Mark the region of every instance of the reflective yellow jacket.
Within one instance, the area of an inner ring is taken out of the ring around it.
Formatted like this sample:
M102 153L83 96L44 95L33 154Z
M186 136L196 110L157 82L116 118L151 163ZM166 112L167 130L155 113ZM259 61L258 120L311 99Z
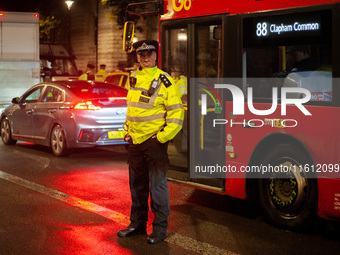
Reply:
M180 77L173 77L175 83L181 97L183 96L181 95L186 95L187 93L187 78L183 75L178 76Z
M95 77L95 81L105 82L104 81L105 79L108 73L107 74L106 70L101 69L96 73Z
M94 80L95 76L94 78L94 73L91 71L87 71L87 72L83 74L78 77L78 80Z
M164 143L174 138L182 127L184 116L184 111L178 91L172 78L166 73L156 67L153 67L132 72L130 78L130 87L127 97L127 110L125 135L128 133L131 137L134 144L139 144L145 141L157 133L157 138L160 143ZM135 84L131 83L134 78L136 78ZM149 91L153 84L154 91Z

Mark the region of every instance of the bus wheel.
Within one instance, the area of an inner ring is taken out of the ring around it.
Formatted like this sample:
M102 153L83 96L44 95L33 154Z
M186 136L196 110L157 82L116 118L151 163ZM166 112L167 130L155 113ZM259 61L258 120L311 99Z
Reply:
M16 144L17 140L12 139L10 123L7 117L5 117L1 122L1 136L2 140L5 145L12 145Z
M53 154L59 157L64 156L67 154L67 149L65 133L60 125L56 125L52 130L50 141L50 143Z
M280 144L268 150L261 163L263 167L267 167L267 172L265 172L259 177L258 186L259 195L258 199L260 204L267 219L274 225L283 228L293 230L300 230L308 225L315 216L317 209L317 181L316 177L309 173L306 168L304 169L300 166L311 166L311 161L305 151L298 147L288 144Z

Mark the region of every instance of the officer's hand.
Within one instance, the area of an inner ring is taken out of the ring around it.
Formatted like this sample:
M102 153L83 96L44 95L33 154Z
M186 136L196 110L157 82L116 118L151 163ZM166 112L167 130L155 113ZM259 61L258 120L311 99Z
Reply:
M128 134L126 134L124 138L125 143L126 142L129 142L131 138L132 137Z
M152 139L156 139L157 143L160 143L157 138L157 135L153 135L152 138Z

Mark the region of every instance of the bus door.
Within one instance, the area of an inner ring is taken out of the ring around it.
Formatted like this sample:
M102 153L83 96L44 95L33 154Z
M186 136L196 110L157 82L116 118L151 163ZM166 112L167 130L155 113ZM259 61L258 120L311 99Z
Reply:
M197 18L189 20L174 21L164 22L161 28L162 40L162 69L172 75L182 96L182 100L185 111L185 116L183 128L180 132L169 145L169 154L171 169L168 176L177 180L187 181L191 184L218 191L223 192L224 188L224 173L210 175L211 169L225 165L224 126L213 128L212 124L213 119L219 119L224 118L224 113L222 109L222 99L213 87L215 82L222 77L222 24L221 17L217 17L201 18ZM203 116L197 111L198 105L191 105L191 103L196 104L200 101L195 100L191 100L191 96L200 97L200 94L208 94L208 110L207 114ZM195 111L190 110L194 107Z

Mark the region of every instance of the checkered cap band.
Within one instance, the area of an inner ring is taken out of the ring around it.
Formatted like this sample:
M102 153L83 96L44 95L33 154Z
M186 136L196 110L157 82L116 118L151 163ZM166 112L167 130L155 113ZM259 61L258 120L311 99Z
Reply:
M144 50L156 50L155 46L153 45L149 45L145 43L144 42L141 46L136 49L136 52Z

